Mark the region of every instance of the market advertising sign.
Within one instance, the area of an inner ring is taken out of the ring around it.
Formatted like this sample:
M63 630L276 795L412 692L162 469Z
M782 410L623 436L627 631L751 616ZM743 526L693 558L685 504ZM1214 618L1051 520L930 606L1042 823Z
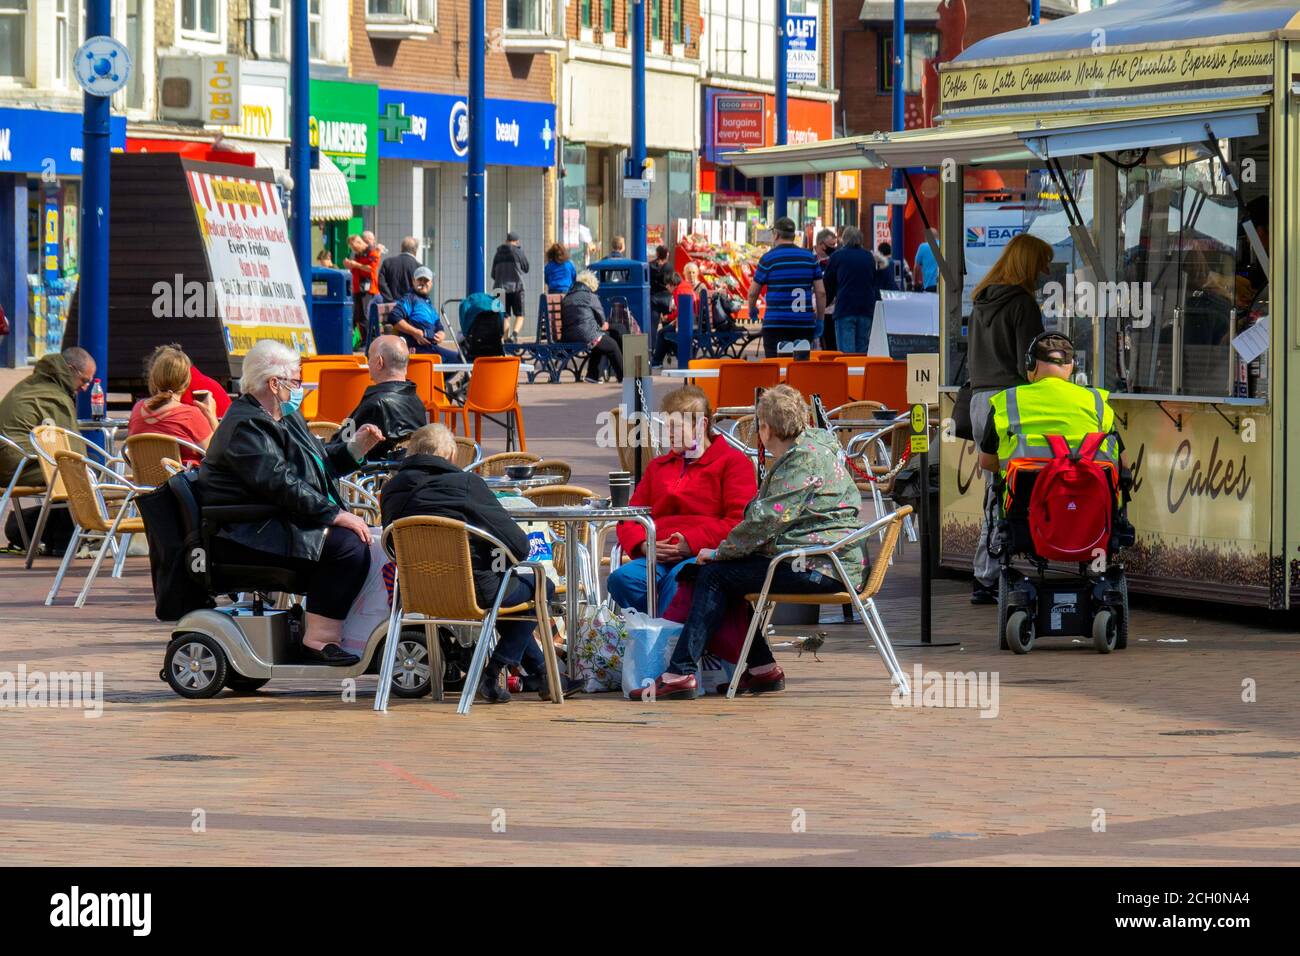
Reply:
M46 173L58 176L82 176L83 143L82 114L32 109L0 108L0 172ZM125 150L126 134L126 119L113 115L110 119L110 148L119 152Z
M240 57L231 55L207 56L202 59L202 93L201 120L206 125L222 125L233 124L239 119L241 111L241 100Z
M1274 44L1270 41L1221 45L1108 53L1084 53L1066 58L955 69L946 63L941 70L941 111L976 107L1027 102L1056 102L1116 95L1131 95L1202 89L1221 89L1272 84L1274 69Z
M232 355L244 355L257 340L269 338L281 341L301 354L315 354L310 322L304 303L305 293L275 185L267 179L224 176L187 169L186 176L204 246L228 352Z
M347 178L350 197L354 205L372 206L378 203L378 87L372 84L312 79L310 86L311 110L310 121L310 144L330 157Z
M791 15L786 18L785 30L787 41L787 82L799 84L817 85L819 77L818 48L818 17L814 15Z
M744 147L760 147L765 146L764 97L760 95L718 95L713 102L713 130L711 141L713 146L723 149L734 149Z
M378 96L378 151L380 157L421 161L466 162L469 144L469 115L467 102L464 97L415 91L380 89ZM487 105L486 163L490 165L549 167L555 164L556 110L553 103L497 99L488 99Z

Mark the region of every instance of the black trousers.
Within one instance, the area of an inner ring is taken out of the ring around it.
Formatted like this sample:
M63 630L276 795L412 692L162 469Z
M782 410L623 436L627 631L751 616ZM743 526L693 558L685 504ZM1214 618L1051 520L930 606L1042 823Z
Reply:
M602 367L608 365L617 380L621 382L623 378L623 369L621 348L614 338L614 333L606 332L590 350L585 376L588 381L595 381L600 379Z
M213 541L214 558L218 564L222 562L260 566L291 568L309 581L306 597L306 611L336 620L345 619L369 572L370 560L370 547L350 530L331 528L326 533L323 549L317 561L286 557L252 549L226 539L218 538Z

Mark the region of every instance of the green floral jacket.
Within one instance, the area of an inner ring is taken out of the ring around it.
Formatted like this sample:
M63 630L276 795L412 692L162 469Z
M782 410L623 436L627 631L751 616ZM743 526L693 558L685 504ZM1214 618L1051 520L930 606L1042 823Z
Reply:
M717 548L716 559L725 560L754 554L769 555L793 548L831 544L864 525L860 515L862 497L841 454L839 442L826 430L807 428L793 446L773 464L754 499L739 522ZM869 562L864 541L840 551L841 563L859 588ZM828 556L808 557L805 570L835 576L834 568Z

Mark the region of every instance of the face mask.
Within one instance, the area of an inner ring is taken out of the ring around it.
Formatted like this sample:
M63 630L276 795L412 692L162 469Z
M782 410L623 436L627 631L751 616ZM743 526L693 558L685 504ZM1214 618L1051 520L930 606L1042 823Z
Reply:
M281 411L283 415L291 415L298 410L302 403L304 394L304 389L300 386L290 389L290 398L286 401L281 401Z

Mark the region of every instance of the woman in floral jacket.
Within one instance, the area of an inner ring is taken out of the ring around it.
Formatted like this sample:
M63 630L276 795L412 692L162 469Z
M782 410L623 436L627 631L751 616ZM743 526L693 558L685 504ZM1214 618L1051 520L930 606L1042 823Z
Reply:
M756 409L759 437L775 461L742 519L715 550L703 549L697 557L700 569L695 579L692 606L667 670L655 684L654 699L695 697L699 660L710 635L718 629L730 603L761 590L772 555L791 548L830 545L861 527L861 495L842 458L840 445L829 432L808 427L808 410L801 394L786 385L764 392ZM834 593L844 590L828 556L812 556L797 570L792 562L784 562L774 571L771 593ZM784 690L784 676L761 633L755 635L737 691L756 694ZM867 569L866 545L856 544L838 553L855 589L860 587Z

